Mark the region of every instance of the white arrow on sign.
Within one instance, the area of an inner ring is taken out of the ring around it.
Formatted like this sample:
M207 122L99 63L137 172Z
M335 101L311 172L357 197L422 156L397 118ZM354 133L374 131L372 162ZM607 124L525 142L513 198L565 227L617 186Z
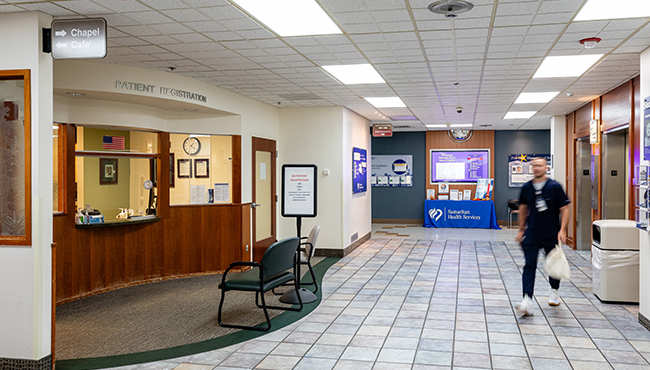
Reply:
M57 48L62 49L60 48L65 48L67 47L67 43L64 43L58 42L56 45Z
M64 37L67 33L66 34L65 30L60 30L62 31L57 31L55 32L55 36L57 36Z

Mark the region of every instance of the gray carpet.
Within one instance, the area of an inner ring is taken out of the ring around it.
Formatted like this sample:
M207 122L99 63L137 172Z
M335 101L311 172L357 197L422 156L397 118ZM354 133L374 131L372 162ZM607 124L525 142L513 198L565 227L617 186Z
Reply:
M165 281L122 289L93 296L61 305L56 308L56 359L60 360L120 355L173 347L207 340L237 331L233 329L222 328L218 325L217 316L221 292L218 288L222 275L211 275ZM263 311L254 305L255 294L247 292L227 292L223 312L223 322L250 325L255 325L265 321ZM278 297L269 292L265 296L269 305L279 304ZM269 310L270 317L274 317L285 311ZM313 258L313 265L317 263L323 258ZM292 289L286 286L282 291ZM304 275L307 269L300 271Z

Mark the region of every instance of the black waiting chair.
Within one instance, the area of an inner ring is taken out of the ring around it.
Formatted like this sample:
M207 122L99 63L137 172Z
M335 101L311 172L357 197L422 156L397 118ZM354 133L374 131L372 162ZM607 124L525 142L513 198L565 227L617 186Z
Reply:
M231 263L228 269L224 272L220 286L221 292L221 301L219 305L218 316L219 325L223 327L264 331L268 331L271 327L271 322L266 308L295 311L299 311L304 307L299 294L297 295L299 302L299 308L288 307L268 306L265 302L264 293L293 280L295 289L299 289L298 278L296 272L296 257L300 242L297 237L292 237L277 242L269 247L264 254L260 263L243 261ZM267 323L267 327L260 327L226 324L222 323L222 310L226 292L232 290L256 292L255 302L258 307L263 309ZM246 271L227 278L228 272L235 267L254 267Z
M508 227L511 228L512 226L512 216L516 214L518 218L519 210L519 204L518 200L514 199L510 199L507 201L508 207L508 219L509 217L508 223Z

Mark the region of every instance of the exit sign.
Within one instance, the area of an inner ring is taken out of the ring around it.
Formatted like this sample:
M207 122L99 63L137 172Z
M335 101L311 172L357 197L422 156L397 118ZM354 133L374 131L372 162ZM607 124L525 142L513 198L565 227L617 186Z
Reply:
M388 123L383 123L379 124L373 124L373 137L392 137L393 132L393 128L392 124Z

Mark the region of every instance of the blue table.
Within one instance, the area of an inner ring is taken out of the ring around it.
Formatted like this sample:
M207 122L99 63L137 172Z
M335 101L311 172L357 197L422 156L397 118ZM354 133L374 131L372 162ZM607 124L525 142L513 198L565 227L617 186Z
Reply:
M495 208L493 201L481 201L461 200L457 201L449 200L425 200L425 205L424 226L438 228L475 228L500 229L497 223Z

